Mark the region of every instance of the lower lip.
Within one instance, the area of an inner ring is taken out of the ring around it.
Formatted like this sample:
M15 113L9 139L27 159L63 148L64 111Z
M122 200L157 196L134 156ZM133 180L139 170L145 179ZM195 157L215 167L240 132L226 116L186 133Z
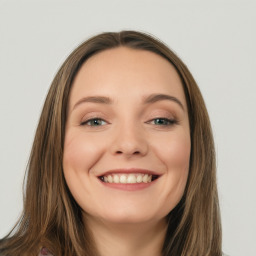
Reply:
M136 183L130 184L114 183L110 183L104 182L100 180L101 183L105 186L110 188L122 190L129 191L136 191L144 189L149 187L155 183L158 179L157 179L147 183Z

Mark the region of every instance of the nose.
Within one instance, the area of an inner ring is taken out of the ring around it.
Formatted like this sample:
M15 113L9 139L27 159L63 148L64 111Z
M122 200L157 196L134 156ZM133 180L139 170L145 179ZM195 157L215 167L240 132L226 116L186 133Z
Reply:
M122 155L129 158L133 156L143 156L147 154L148 150L148 144L145 132L141 129L135 125L133 126L123 126L114 131L115 134L111 143L111 150L112 154L117 155Z

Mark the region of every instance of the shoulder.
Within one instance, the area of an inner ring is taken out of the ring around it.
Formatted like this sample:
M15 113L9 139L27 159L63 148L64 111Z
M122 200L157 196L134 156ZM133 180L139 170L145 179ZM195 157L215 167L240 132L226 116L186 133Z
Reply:
M41 249L38 256L53 256L49 251L47 248L44 247L42 248Z

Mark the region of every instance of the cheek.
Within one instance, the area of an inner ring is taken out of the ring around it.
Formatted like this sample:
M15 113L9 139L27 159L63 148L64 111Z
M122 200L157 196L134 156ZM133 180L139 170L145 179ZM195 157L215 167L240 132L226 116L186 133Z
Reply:
M92 136L85 136L85 134L73 129L66 131L64 144L63 165L63 170L65 179L68 187L73 197L80 207L87 212L93 213L98 207L97 204L98 204L97 200L92 200L97 192L92 184L93 184L95 178L93 170L94 165L101 157L104 152L104 140L99 136L96 138Z
M184 170L188 170L189 168L190 154L191 149L190 140L183 137L179 138L175 139L177 140L173 140L169 147L166 146L166 153L165 155L167 164L171 169L174 168L181 171Z
M97 159L101 157L102 151L103 146L101 141L97 139L89 138L81 133L75 131L73 132L71 131L66 133L64 147L63 166L65 171L69 171L84 172L88 174L90 170L93 165L97 160Z
M190 138L187 136L180 136L173 140L169 147L166 147L166 153L165 155L166 165L168 169L168 174L170 181L168 182L172 183L175 188L179 198L180 197L182 196L186 185L188 173L189 171L190 155L191 147L190 142Z
M156 153L163 163L169 172L177 172L177 175L184 170L188 170L189 168L190 154L191 148L190 137L188 133L180 132L178 132L165 137L160 141L158 140L155 144L154 148Z
M66 132L64 147L63 162L63 169L66 182L69 188L71 193L75 199L80 205L84 200L82 196L88 195L92 192L90 186L91 172L92 172L91 168L94 164L101 156L102 152L102 148L96 140L88 138L88 136L85 137L83 133L71 130Z
M159 143L157 149L155 146L155 151L164 166L166 171L166 175L163 183L163 187L160 198L162 202L164 202L165 207L163 208L164 214L168 214L178 203L182 197L186 186L189 169L191 147L189 135L180 134L180 136L171 136L162 141L162 143ZM171 143L166 143L168 141Z

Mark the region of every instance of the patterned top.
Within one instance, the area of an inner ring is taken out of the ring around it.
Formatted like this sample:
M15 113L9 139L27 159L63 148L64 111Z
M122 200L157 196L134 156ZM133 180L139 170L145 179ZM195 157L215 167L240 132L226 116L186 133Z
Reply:
M49 251L47 248L43 247L40 251L39 256L53 256Z

